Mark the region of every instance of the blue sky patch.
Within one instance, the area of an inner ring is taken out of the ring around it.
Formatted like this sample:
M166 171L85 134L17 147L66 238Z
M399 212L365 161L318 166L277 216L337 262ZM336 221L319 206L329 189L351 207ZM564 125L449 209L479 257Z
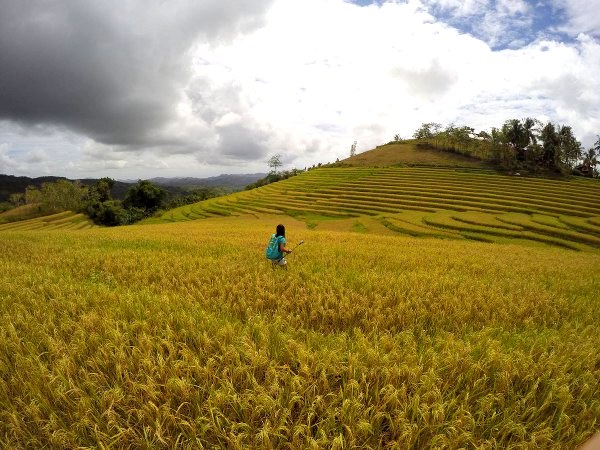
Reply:
M554 39L566 42L574 41L574 36L569 36L560 29L567 21L564 10L559 9L550 0L532 1L525 1L527 12L510 12L503 6L504 2L496 0L491 0L483 7L466 12L463 7L450 7L442 5L436 0L422 0L423 5L429 13L439 21L447 24L466 34L469 34L488 43L492 49L497 50L512 48L520 48L540 39ZM352 3L362 6L383 3L376 0L351 0Z

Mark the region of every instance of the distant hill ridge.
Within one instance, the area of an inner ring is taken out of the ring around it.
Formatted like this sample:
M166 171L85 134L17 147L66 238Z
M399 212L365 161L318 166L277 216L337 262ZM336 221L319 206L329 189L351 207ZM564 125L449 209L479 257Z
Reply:
M216 176L204 178L188 177L156 177L148 180L160 186L193 187L228 187L237 189L241 189L250 184L266 176L266 173L256 173L252 174L223 174Z
M31 178L24 176L19 176L0 174L0 202L7 201L10 195L14 193L24 193L27 187L32 186L39 188L42 184L62 180L67 180L73 182L77 180L65 178L67 177L48 176ZM123 199L127 191L131 186L131 184L119 181L116 181L113 187L112 192L113 197L119 199ZM88 186L94 184L98 179L78 179L82 184Z
M150 181L167 189L172 188L177 188L190 189L204 187L220 187L235 190L241 189L267 175L262 173L254 174L224 174L217 176L205 178L181 177L172 178L158 177L150 179ZM31 178L31 177L0 174L0 202L7 201L10 195L14 193L23 193L28 186L34 186L39 188L44 183L53 182L60 180L77 181L66 177L48 176ZM120 181L115 181L112 191L112 196L117 199L123 199L128 189L139 180L122 180ZM85 179L78 179L81 183L88 186L94 184L98 179L87 178ZM180 192L180 189L176 189L175 192Z

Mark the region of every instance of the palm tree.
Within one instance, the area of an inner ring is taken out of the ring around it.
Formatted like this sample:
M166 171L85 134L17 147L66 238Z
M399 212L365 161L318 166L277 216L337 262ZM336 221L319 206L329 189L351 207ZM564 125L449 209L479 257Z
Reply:
M528 117L522 121L523 144L525 144L524 155L523 155L528 161L532 161L535 157L535 150L538 148L537 143L538 135L539 131L536 127L539 125L539 121Z
M559 148L560 140L555 127L550 121L544 127L541 132L540 138L542 139L543 143L543 159L546 164L548 168L556 168L556 158Z
M514 150L516 154L516 159L519 161L525 161L525 149L528 145L530 139L529 134L534 124L530 124L530 131L526 130L524 125L525 121L521 121L517 119L512 119L507 121L506 121L502 128L502 131L506 139L506 143L510 145Z
M583 166L587 168L588 170L592 170L596 165L600 163L600 162L597 158L597 156L595 148L590 148L585 154L584 152L583 162Z
M559 128L558 133L560 144L560 154L559 156L562 162L567 166L571 168L573 167L577 160L581 159L582 153L581 143L574 137L571 126L564 125Z

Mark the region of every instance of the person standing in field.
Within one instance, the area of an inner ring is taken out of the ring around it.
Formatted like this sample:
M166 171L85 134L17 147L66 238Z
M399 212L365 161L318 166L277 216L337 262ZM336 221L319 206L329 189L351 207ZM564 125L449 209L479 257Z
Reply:
M285 226L279 223L276 228L276 233L271 236L269 243L266 249L266 257L274 264L284 267L286 266L287 262L285 259L285 254L291 253L291 250L286 249Z

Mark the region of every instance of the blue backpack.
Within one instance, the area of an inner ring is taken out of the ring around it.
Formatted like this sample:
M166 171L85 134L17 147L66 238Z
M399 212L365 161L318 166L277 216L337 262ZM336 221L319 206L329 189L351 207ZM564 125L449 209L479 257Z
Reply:
M271 260L281 259L283 257L283 253L279 250L279 246L281 242L285 242L285 238L281 236L277 236L273 234L266 249L266 257Z

